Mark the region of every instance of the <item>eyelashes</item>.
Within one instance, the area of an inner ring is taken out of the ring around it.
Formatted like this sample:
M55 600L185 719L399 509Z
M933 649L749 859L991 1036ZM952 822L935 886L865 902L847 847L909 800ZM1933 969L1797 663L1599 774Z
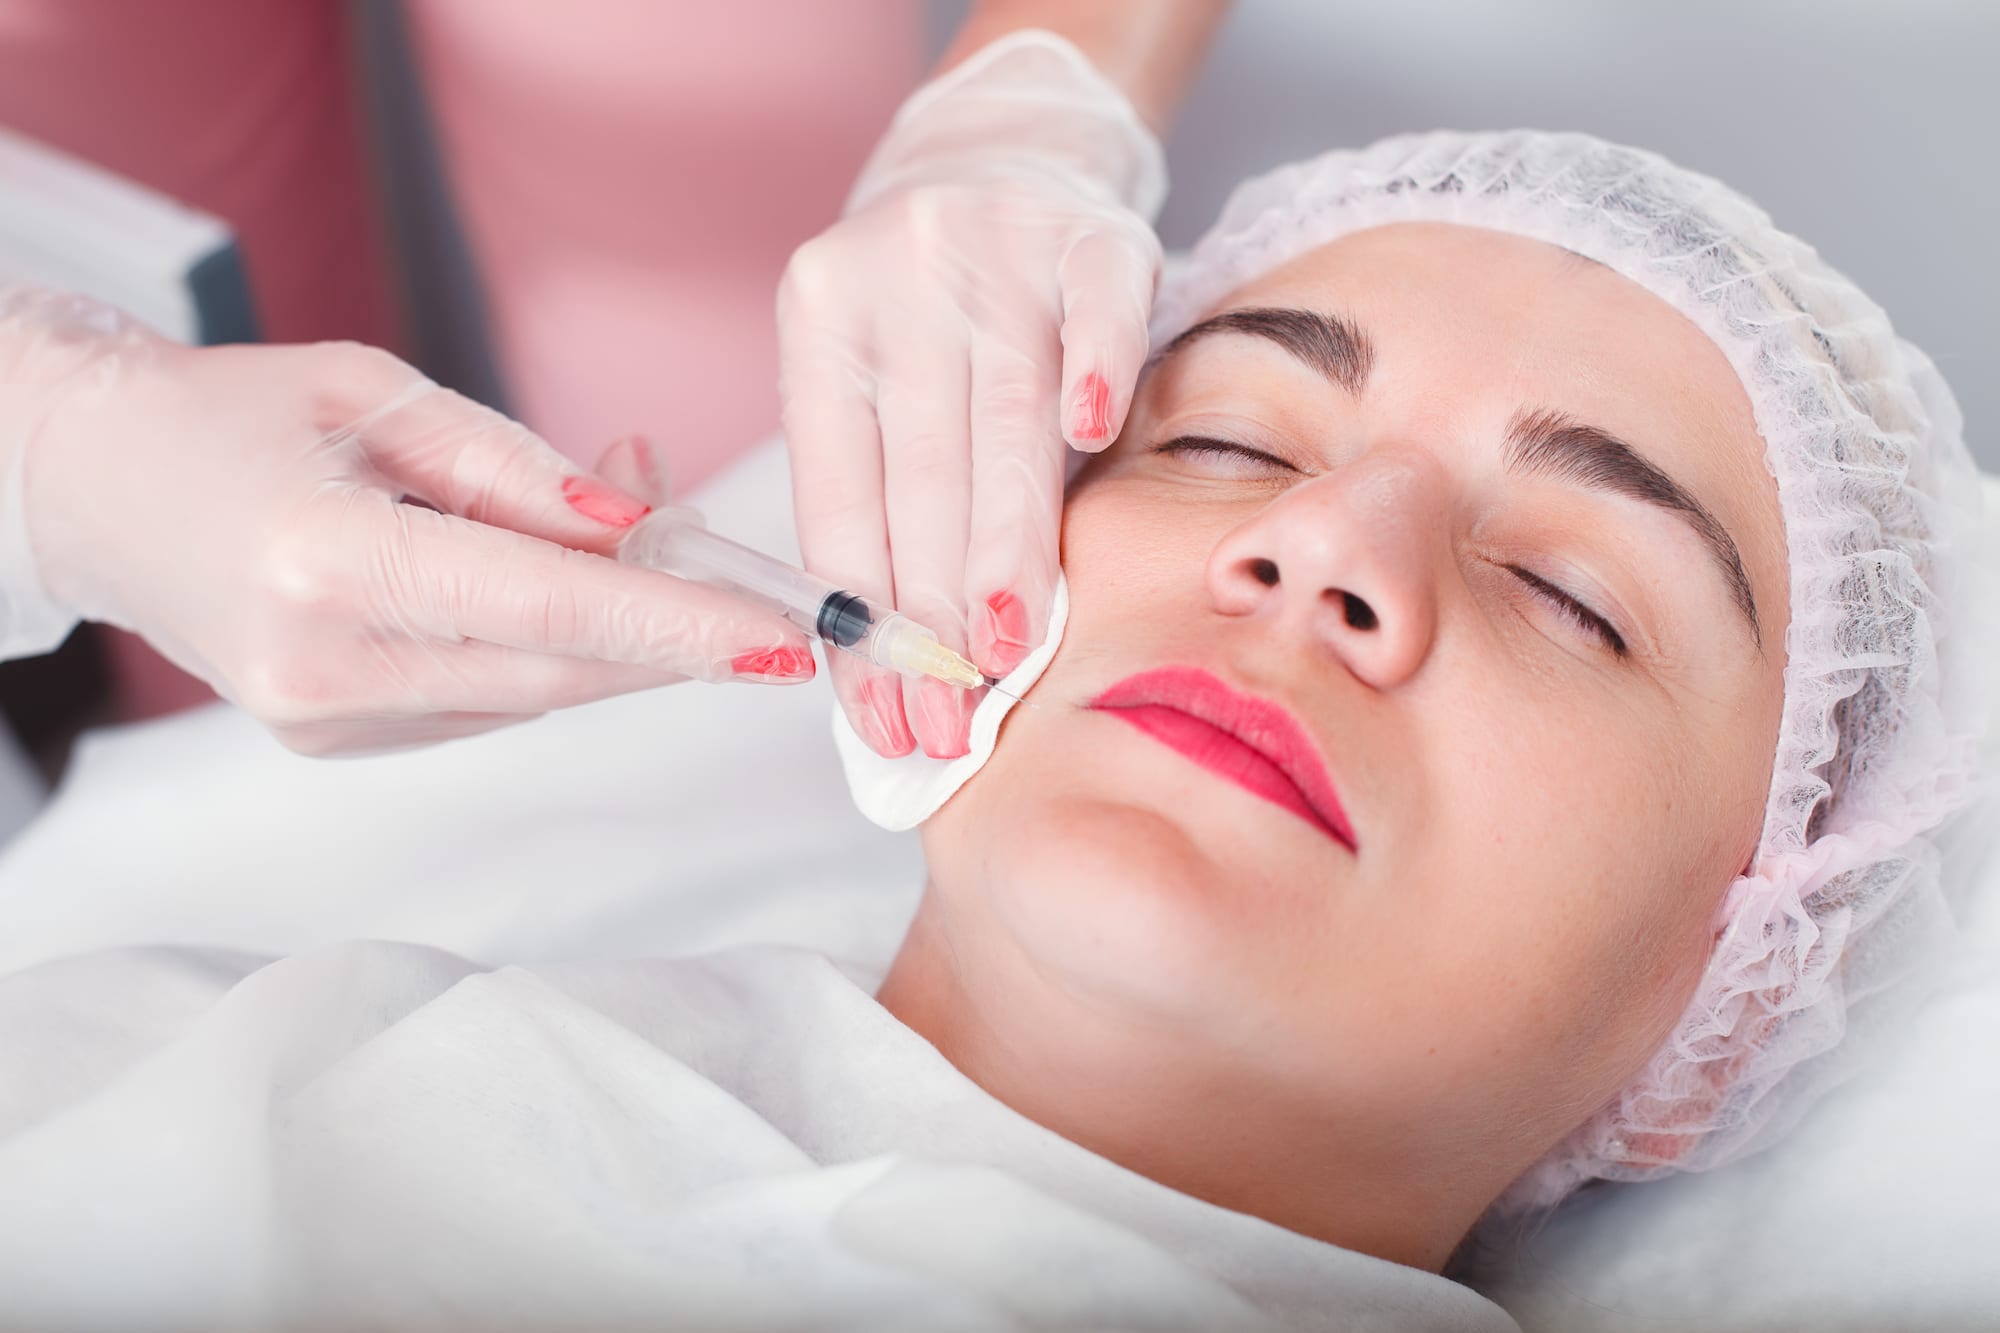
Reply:
M1629 649L1625 640L1608 620L1562 588L1519 566L1507 565L1506 569L1531 589L1534 593L1577 627L1600 638L1615 656L1622 658L1628 655Z
M1505 565L1506 569L1537 597L1577 629L1598 639L1617 658L1629 656L1629 645L1611 622L1575 595L1535 573L1517 565ZM1277 456L1233 441L1203 436L1179 436L1152 446L1150 452L1156 455L1229 459L1264 470L1298 474L1300 470Z
M1179 436L1153 446L1149 452L1158 455L1187 456L1230 457L1267 468L1296 473L1300 470L1284 460L1266 452L1228 440L1199 436Z

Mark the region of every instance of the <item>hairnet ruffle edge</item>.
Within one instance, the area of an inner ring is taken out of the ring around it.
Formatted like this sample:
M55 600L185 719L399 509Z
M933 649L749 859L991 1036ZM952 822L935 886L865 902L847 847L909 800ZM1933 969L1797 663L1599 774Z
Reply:
M1934 834L1974 795L1982 697L1975 642L1992 636L1970 620L1985 599L1973 589L1978 487L1956 402L1927 356L1895 335L1884 312L1808 247L1721 183L1647 153L1576 134L1444 132L1400 137L1282 167L1240 186L1194 251L1171 264L1153 315L1154 346L1164 345L1242 283L1338 236L1398 221L1456 222L1528 236L1579 252L1638 282L1693 320L1728 357L1750 397L1780 498L1791 577L1785 701L1756 863L1724 896L1715 949L1691 1004L1636 1080L1517 1182L1500 1211L1551 1205L1589 1178L1633 1180L1721 1165L1765 1145L1792 1125L1814 1097L1870 1054L1870 1037L1914 1004L1954 934Z

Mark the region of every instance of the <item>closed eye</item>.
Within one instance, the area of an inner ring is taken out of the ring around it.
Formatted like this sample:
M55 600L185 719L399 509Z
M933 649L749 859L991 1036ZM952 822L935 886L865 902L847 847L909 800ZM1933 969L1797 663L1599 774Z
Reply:
M1539 597L1581 629L1596 634L1617 657L1626 657L1629 651L1626 642L1610 622L1583 602L1556 585L1521 567L1509 565L1507 569L1524 583Z
M1298 471L1293 465L1269 453L1231 441L1201 436L1179 436L1152 446L1151 453L1186 457L1190 456L1216 458L1233 457L1248 463L1294 472Z
M1509 565L1507 569L1519 579L1535 594L1578 628L1599 638L1620 659L1629 655L1629 648L1624 638L1610 622L1584 602L1555 584L1522 567ZM1183 457L1233 458L1247 464L1297 473L1297 467L1274 455L1236 442L1205 436L1179 436L1154 445L1150 453Z

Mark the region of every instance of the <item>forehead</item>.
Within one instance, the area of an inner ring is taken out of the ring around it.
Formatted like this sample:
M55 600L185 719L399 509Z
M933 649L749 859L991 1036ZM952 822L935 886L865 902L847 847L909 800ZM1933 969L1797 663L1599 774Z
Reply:
M1405 373L1448 366L1456 379L1474 371L1467 394L1503 380L1571 395L1566 407L1610 412L1670 408L1676 418L1709 429L1755 433L1748 400L1723 354L1699 329L1666 302L1610 269L1555 245L1496 231L1443 223L1401 223L1357 232L1316 248L1242 286L1222 307L1297 305L1343 315L1364 326Z
M1401 223L1357 232L1307 252L1230 293L1217 309L1290 305L1340 315L1366 331L1377 353L1363 404L1381 410L1397 426L1494 422L1523 407L1555 409L1624 438L1689 489L1722 521L1740 548L1760 604L1782 613L1786 584L1783 534L1776 493L1747 394L1722 351L1683 314L1630 279L1558 246L1501 232L1444 223Z

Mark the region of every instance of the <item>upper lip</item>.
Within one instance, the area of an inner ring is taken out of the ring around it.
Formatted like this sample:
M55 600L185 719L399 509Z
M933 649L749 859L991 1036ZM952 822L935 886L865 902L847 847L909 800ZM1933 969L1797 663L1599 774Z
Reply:
M1091 700L1091 708L1117 710L1151 705L1172 708L1229 734L1270 761L1294 784L1305 802L1331 834L1353 851L1358 846L1322 755L1305 728L1291 712L1275 702L1238 691L1207 670L1185 666L1169 666L1142 671L1113 684Z

